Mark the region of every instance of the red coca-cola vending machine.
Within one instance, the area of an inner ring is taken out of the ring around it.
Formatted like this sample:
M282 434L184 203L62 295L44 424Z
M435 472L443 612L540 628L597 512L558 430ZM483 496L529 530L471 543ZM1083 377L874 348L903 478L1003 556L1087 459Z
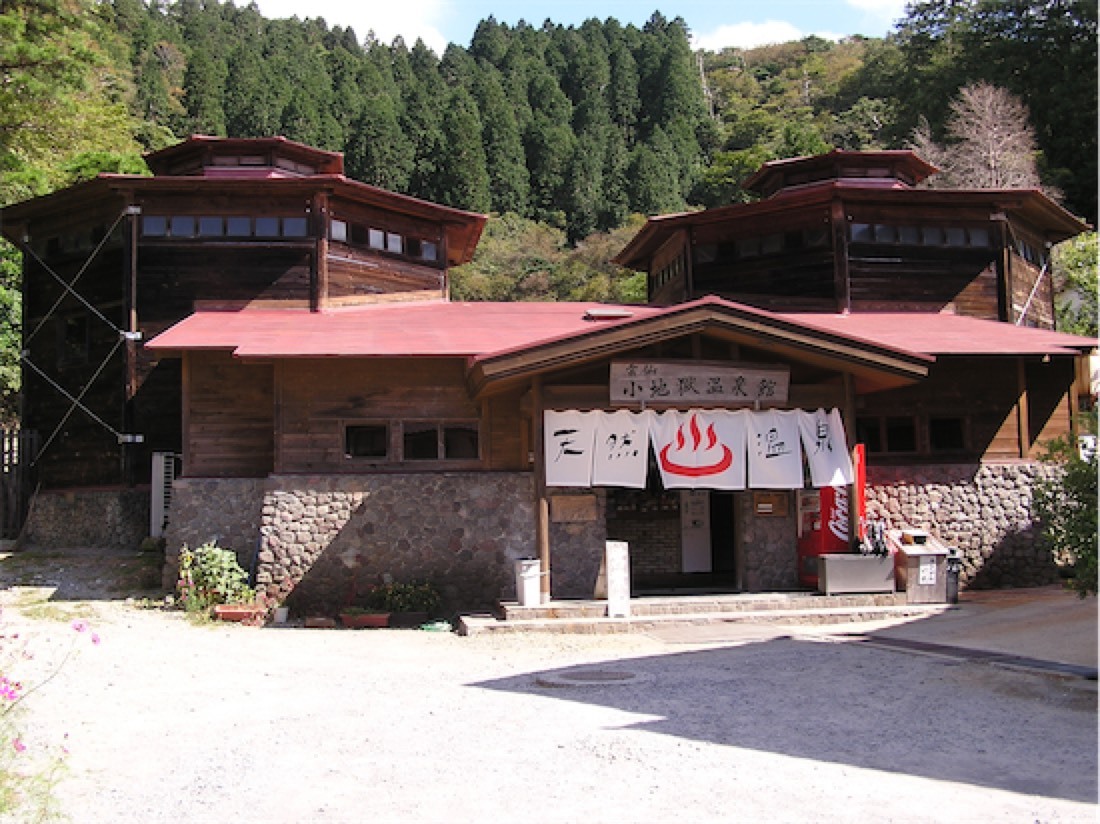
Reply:
M855 484L851 487L827 487L799 491L798 500L798 574L801 585L816 589L818 584L818 556L830 553L850 552L850 520L852 509L856 510L858 518L857 537L862 541L865 534L865 513L864 502L865 472L864 447L860 443L853 451L853 468ZM850 488L855 491L856 502L850 501Z

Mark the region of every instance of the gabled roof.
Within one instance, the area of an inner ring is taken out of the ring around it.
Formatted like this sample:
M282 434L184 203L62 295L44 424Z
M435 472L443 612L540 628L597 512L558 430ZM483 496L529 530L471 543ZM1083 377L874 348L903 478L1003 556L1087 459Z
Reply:
M467 361L470 387L476 395L548 372L615 357L652 344L704 333L795 360L853 374L859 391L875 391L920 380L938 356L1071 356L1097 348L1094 339L950 314L861 313L846 315L769 312L711 296L675 306L612 306L594 303L477 303L427 302L371 305L314 312L303 309L282 309L196 312L145 344L162 356L197 350L223 350L245 359L461 357Z

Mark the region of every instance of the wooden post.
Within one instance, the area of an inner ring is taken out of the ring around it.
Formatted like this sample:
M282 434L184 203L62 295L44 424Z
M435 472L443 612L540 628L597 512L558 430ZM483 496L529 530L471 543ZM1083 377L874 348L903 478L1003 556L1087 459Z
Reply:
M542 381L540 376L535 376L532 381L532 415L536 510L536 543L541 570L540 587L540 601L547 604L551 599L550 563L549 502L547 494L544 438Z
M128 204L123 225L126 238L123 245L124 271L124 304L125 310L124 329L130 333L138 332L137 290L138 270L138 234L140 208ZM122 424L122 433L133 434L135 426L135 397L138 390L138 341L132 337L127 337L123 351L125 378ZM123 481L128 486L134 486L137 477L136 456L137 446L124 442L120 446Z
M848 250L848 223L843 201L833 201L830 215L832 234L832 241L834 264L834 286L837 311L842 314L848 314L851 309L851 295L850 274Z

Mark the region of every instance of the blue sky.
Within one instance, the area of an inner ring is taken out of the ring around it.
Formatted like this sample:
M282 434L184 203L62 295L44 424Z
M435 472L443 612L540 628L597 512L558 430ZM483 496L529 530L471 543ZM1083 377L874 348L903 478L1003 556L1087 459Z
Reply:
M440 55L450 41L467 47L479 21L491 16L512 26L521 20L538 27L546 19L562 25L577 25L592 17L603 20L611 16L624 24L632 23L640 27L658 9L666 18L682 17L687 23L698 47L716 50L726 46L748 47L797 39L813 34L832 39L854 34L884 36L904 13L905 0L770 0L761 3L744 0L535 0L316 0L304 4L297 0L255 0L258 7L266 17L322 17L330 25L352 26L361 41L372 30L378 39L387 43L400 34L410 46L419 38ZM240 6L247 0L236 0Z

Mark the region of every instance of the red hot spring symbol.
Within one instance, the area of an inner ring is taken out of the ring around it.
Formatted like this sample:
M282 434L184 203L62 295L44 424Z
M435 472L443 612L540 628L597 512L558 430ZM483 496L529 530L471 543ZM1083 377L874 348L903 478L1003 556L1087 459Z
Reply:
M716 460L706 465L690 466L676 462L669 456L673 449L673 444L667 444L660 450L659 457L661 466L666 472L687 477L700 477L720 474L730 468L733 462L733 454L727 445L719 443L713 424L708 427L705 434L700 429L697 416L692 414L688 426L692 441L690 452L696 455L713 453ZM675 453L683 454L688 451L683 424L677 429L676 438ZM704 436L707 442L703 446Z

